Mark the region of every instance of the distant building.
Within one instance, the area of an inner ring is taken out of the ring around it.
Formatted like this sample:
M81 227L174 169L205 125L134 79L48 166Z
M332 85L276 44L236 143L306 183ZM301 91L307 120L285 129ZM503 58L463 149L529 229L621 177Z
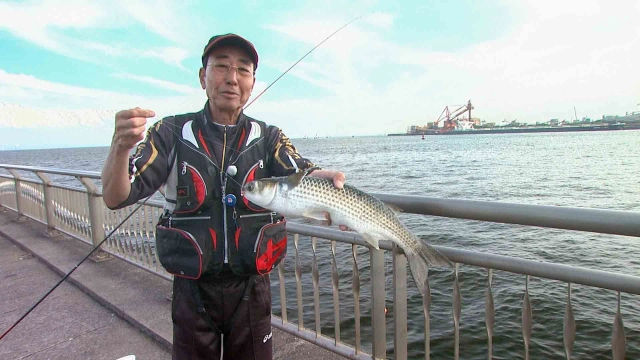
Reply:
M640 113L632 113L624 116L612 115L607 116L603 115L602 122L605 123L635 123L640 122Z

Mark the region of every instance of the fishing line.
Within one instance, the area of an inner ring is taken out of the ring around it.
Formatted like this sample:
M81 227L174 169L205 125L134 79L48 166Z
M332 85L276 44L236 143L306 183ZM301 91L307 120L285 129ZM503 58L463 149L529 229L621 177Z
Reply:
M180 142L187 146L191 149L197 152L206 157L208 156L201 151L191 143L187 142L175 131L170 128L182 130L178 125L171 123L167 122L166 125L169 126L168 130L175 135L177 135ZM231 145L227 145L214 139L208 139L213 143L217 145L221 145L227 151L237 153L236 160L240 155L259 143L259 141L251 145L241 152L235 148ZM213 165L220 170L221 170L214 162ZM164 121L162 125L165 125ZM260 141L263 139L261 137Z
M271 83L251 101L242 109L245 110L279 80L293 68L316 49L333 36L346 27L364 16L365 15L360 15L347 23L332 33L310 50L294 63ZM183 140L181 136L177 136L177 139L186 146L199 153L209 160L209 162L229 179L241 186L242 185L217 166L213 161L211 161L207 155L200 151L193 145ZM209 140L218 145L222 145L226 149L237 153L238 151L234 147L220 143L214 139ZM177 124L167 123L169 126L169 130L175 135L180 135L170 127L178 129ZM258 143L256 143L238 154L236 160L245 152Z
M0 336L0 341L11 331L45 299L61 284L87 259L97 250L101 247L104 242L114 233L135 213L154 195L152 194L135 208L131 212L127 217L123 220L91 251L70 271L55 285L30 308L12 325ZM323 40L297 61L269 85L255 98L248 104L243 109L247 108L281 78L317 48L333 36L344 28L362 17L362 14L341 27ZM237 181L224 172L203 153L192 145L182 139L181 136L176 136L182 143L190 147L204 156L222 173L230 179L240 185ZM239 154L238 157L243 153L260 142L256 142ZM237 152L239 151L231 147L226 146L226 148ZM174 132L169 126L169 130L176 135L180 135ZM170 125L177 127L175 124L166 123Z
M328 36L308 52L291 66L283 73L277 78L269 85L245 107L245 109L261 96L263 94L281 78L306 57L317 48L334 35L349 25L362 17L364 15L360 15L341 27L337 30Z
M237 181L232 177L225 172L206 154L201 151L196 147L192 144L186 141L179 136L177 138L181 143L185 145L192 150L203 156L210 163L223 174L228 179L240 186L243 185ZM261 138L242 152L236 157L236 162L239 157L243 153L255 146L258 145L263 138ZM233 149L223 144L217 143L229 149ZM176 135L179 135L169 128L167 129ZM178 127L174 124L169 124L176 127Z

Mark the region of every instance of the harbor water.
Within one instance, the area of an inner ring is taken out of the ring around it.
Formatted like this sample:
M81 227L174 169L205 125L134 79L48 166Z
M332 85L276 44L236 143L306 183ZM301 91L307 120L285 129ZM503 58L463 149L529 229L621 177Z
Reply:
M442 136L362 137L291 139L300 153L321 167L345 172L349 184L370 192L528 204L640 211L640 130L623 131ZM415 234L428 243L448 247L640 276L640 242L638 238L406 214L399 215ZM572 304L576 320L576 337L572 358L585 359L611 359L611 334L617 302L616 292L572 284ZM563 359L563 318L567 301L567 284L531 277L528 288L533 311L533 329L530 352L531 359ZM492 286L496 312L493 346L494 359L523 359L524 346L521 328L522 304L526 281L524 276L495 271ZM460 359L487 359L487 336L484 317L488 270L460 265L459 274L462 309L460 324ZM452 313L453 269L433 268L430 274L432 296L431 317L431 359L449 359L453 357L453 320ZM108 151L107 147L11 151L0 152L0 163L92 171L100 171ZM354 344L353 298L350 289L353 262L350 245L338 244L336 257L340 276L341 322L341 341ZM332 296L330 243L319 239L316 258L320 265L321 323L323 334L332 335L334 331ZM409 275L409 356L413 359L424 358L424 320L421 297ZM622 293L621 310L625 327L628 359L640 358L640 297ZM310 239L300 237L300 258L303 274L304 326L315 330L311 273L312 252ZM362 338L370 338L368 254L362 246L357 253L361 280ZM285 266L288 319L297 322L294 246L290 240ZM391 257L387 256L388 357L393 357ZM271 275L274 313L281 314L278 275ZM66 185L81 186L76 180L65 178ZM63 177L51 176L58 184ZM364 350L370 350L370 344L364 342Z

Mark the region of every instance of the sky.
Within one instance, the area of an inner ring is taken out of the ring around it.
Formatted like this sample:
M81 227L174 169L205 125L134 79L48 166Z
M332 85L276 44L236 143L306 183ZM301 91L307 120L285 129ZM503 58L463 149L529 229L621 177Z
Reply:
M374 0L336 1L156 1L117 0L113 1L0 1L0 149L11 149L110 146L115 112L136 107L153 109L157 114L147 125L170 115L201 110L207 98L198 81L201 53L210 36L231 32L245 37L256 45L260 58L253 98L326 37L353 19L358 19L322 44L244 111L249 115L279 127L291 138L307 136L363 136L405 132L409 125L423 125L438 118L446 106L455 108L470 100L474 107L471 116L499 124L513 120L530 123L545 122L552 118L571 120L575 116L598 119L605 115L619 115L640 110L640 0L582 0L578 1L522 0L378 1Z

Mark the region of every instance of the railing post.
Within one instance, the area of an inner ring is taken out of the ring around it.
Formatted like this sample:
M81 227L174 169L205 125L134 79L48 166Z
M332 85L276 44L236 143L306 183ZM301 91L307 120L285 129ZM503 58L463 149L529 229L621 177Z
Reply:
M394 242L393 247L393 260L394 268L393 272L394 296L393 314L394 320L394 359L398 360L407 359L408 355L407 348L407 276L406 266L407 262L405 255L398 252L398 247Z
M104 238L106 234L104 230L102 207L102 200L97 187L90 178L80 177L76 178L87 188L87 193L90 219L92 243L95 248ZM93 254L91 258L96 262L106 260L110 257L108 254L100 250L99 250Z
M377 250L370 247L370 261L371 281L372 287L371 291L372 305L372 330L373 334L372 345L372 354L375 359L386 359L386 345L385 302L385 273L384 250Z
M23 210L24 212L24 207L21 188L21 177L16 170L12 169L6 169L11 173L14 178L15 187L16 195L16 206L18 214L16 221L21 222L26 221L28 218L24 215Z
M36 175L41 179L43 183L44 205L46 215L47 229L44 235L47 237L55 237L61 235L61 232L56 229L55 222L55 208L52 195L51 188L52 187L50 178L46 174L42 172L35 172Z

